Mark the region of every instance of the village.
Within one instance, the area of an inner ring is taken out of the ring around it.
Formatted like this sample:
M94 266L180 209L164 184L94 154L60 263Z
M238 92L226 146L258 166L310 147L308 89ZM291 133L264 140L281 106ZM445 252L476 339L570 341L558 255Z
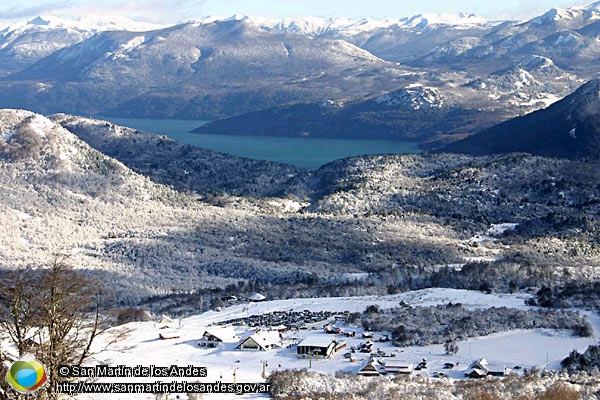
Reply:
M405 347L393 345L391 332L372 331L346 321L351 312L364 311L374 300L373 296L338 298L312 298L269 301L265 296L255 296L255 301L233 299L229 305L221 309L178 320L164 317L145 322L131 322L115 328L103 336L97 346L106 349L97 356L97 362L118 365L125 362L132 365L193 365L207 368L207 377L200 378L200 382L264 382L272 372L287 370L305 370L320 374L344 373L362 377L385 376L425 377L429 379L479 379L489 376L522 375L533 370L560 370L560 362L573 349L583 350L590 344L596 343L600 321L592 320L595 336L587 338L575 337L568 331L536 330L515 330L487 336L458 341L454 354L448 354L443 344ZM404 302L415 304L437 304L460 299L468 307L488 307L501 305L517 308L527 308L522 295L489 294L473 291L446 289L426 289L402 294L377 297L379 304L389 307Z

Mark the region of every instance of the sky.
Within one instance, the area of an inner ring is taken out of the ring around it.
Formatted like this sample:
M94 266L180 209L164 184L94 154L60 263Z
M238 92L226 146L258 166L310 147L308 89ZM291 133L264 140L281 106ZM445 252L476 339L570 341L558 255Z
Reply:
M0 4L0 21L28 20L40 15L53 15L65 17L72 17L92 15L119 15L142 21L161 23L174 23L209 16L229 16L236 14L270 17L305 16L365 18L400 18L422 13L473 13L488 19L509 19L524 20L541 14L553 7L565 7L588 4L592 1L554 0L505 0L497 2L466 0L421 0L417 2L411 2L387 0L305 0L301 1L281 0L2 0Z

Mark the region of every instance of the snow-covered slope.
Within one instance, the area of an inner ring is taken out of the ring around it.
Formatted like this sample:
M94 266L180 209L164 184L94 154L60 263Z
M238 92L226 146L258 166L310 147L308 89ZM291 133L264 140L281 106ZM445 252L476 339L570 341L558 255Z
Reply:
M400 300L411 306L446 304L459 301L467 307L509 307L526 308L523 304L523 295L485 295L474 291L439 289L429 289L391 296L367 297L295 299L241 304L227 308L220 312L210 312L177 321L164 323L150 322L137 322L114 328L100 336L95 347L99 352L94 363L105 363L112 366L168 366L172 365L206 367L208 376L194 380L205 383L216 382L231 383L235 379L239 382L263 382L263 364L267 375L279 370L305 369L309 367L309 360L297 357L295 344L308 337L330 340L334 338L346 342L347 348L326 359L320 358L310 360L310 371L332 376L337 372L355 373L369 361L370 354L354 352L355 363L342 355L365 340L359 337L363 329L349 325L347 329L358 329L358 337L350 338L324 334L321 328L325 321L314 323L311 329L283 333L280 348L264 351L240 350L234 349L250 328L235 326L235 336L216 348L203 348L198 346L199 339L211 325L232 318L263 314L275 311L362 311L375 302L384 308L397 306ZM581 351L598 340L599 320L592 318L595 336L590 338L578 338L565 331L541 330L516 330L458 342L459 350L457 354L450 356L444 354L443 345L400 348L388 343L376 343L376 347L387 354L395 353L395 360L416 364L426 357L428 367L412 374L430 377L436 372L444 371L452 378L465 380L464 373L472 361L484 357L492 368L520 366L557 369L561 360L573 349ZM210 394L210 398L221 399L254 398L269 398L265 395ZM159 378L135 378L139 382L153 382ZM445 362L457 364L455 368L442 370ZM180 381L184 379L166 378L161 381ZM159 340L159 333L172 340ZM389 332L375 332L377 337ZM115 381L105 377L102 381Z
M418 64L422 66L436 66L445 65L476 70L485 70L489 72L502 67L508 67L526 56L538 55L550 58L563 68L583 73L590 77L597 72L595 64L600 52L597 37L597 25L600 18L600 1L587 6L562 9L554 8L542 15L526 21L501 23L481 35L465 35L453 38L431 50Z
M465 86L486 94L490 99L503 104L509 104L520 107L544 108L561 99L565 90L574 90L583 83L581 79L557 66L550 58L537 55L531 55L517 62L510 67L491 74L486 78L473 81Z
M600 19L600 2L596 2L585 6L575 6L567 8L562 8L554 7L542 15L534 18L529 21L529 23L538 25L553 24L558 24L567 25L575 23L590 22Z
M220 21L229 21L233 20L244 21L260 29L271 32L290 33L315 36L327 33L348 36L383 29L393 28L417 31L443 26L464 29L471 28L475 26L489 26L496 23L474 14L461 13L459 14L420 14L409 17L400 18L376 19L369 18L357 19L341 17L328 18L307 16L296 17L276 18L242 15L237 14L226 18L213 16L195 20L200 23L205 24Z
M39 16L29 21L13 23L3 27L0 31L0 74L15 70L26 66L50 54L59 49L73 45L99 32L113 30L144 31L158 29L161 25L143 22L134 21L123 17L111 16L80 17L76 19L69 19L52 16Z
M57 91L62 93L69 92L71 101L78 96L83 96L76 103L78 107L90 101L102 108L97 113L110 112L110 108L139 112L143 110L149 114L166 111L170 113L193 113L188 118L214 118L214 111L226 108L226 114L241 113L248 107L257 107L301 100L321 100L325 98L354 97L393 84L394 78L404 72L401 67L380 59L362 48L339 39L312 38L301 35L268 33L240 20L210 23L187 23L164 29L146 32L110 31L99 33L70 47L59 50L12 76L14 80L48 82L44 95L23 99L23 104L38 104ZM81 110L56 108L42 109L44 113L65 112L80 114ZM29 93L11 85L11 98L21 98ZM131 99L135 104L122 104Z

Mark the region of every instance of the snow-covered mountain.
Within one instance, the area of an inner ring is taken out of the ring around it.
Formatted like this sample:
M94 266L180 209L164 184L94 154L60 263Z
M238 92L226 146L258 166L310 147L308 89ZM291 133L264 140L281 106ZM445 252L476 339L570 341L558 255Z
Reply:
M426 56L412 64L421 67L438 67L466 68L476 71L489 73L502 68L507 68L524 58L534 55L538 55L550 58L562 68L576 71L587 79L594 77L597 72L596 61L600 54L600 45L597 39L599 31L600 1L584 7L573 7L565 9L554 8L542 15L523 22L503 22L482 35L466 35L452 39L434 48Z
M460 37L468 33L482 35L500 22L489 21L474 14L462 14L420 14L409 17L396 19L381 19L317 18L303 17L279 19L269 19L244 16L240 17L260 29L270 32L279 32L308 35L310 36L342 39L361 47L382 58L392 61L404 62L421 56L437 45L453 38Z
M81 17L77 19L69 19L52 16L41 16L28 21L15 23L3 27L0 31L0 76L9 72L25 67L57 50L80 42L99 32L113 30L144 31L157 29L162 26L155 24L135 21L122 17L97 16L93 17Z
M32 90L9 83L7 89L11 94L9 107L33 107L46 113L68 111L72 113L85 113L88 106L95 104L97 113L118 109L134 115L144 112L146 116L156 116L157 111L166 116L180 115L195 118L208 118L239 113L255 107L310 100L318 101L328 98L353 98L369 92L384 90L395 84L395 79L406 75L406 69L381 59L361 48L340 39L313 38L302 35L280 33L274 34L263 31L242 20L232 20L212 23L187 23L164 29L146 32L110 31L99 33L70 47L59 50L10 77L14 81L38 82ZM54 106L43 97L63 96L67 91L70 99L80 99L67 108Z
M244 21L262 30L270 32L289 33L316 36L327 34L333 34L346 37L366 32L370 32L382 29L394 28L421 32L425 30L443 26L459 29L466 29L478 26L491 26L496 23L474 14L462 13L458 14L420 14L409 17L401 18L376 19L368 18L358 19L339 17L324 18L307 16L297 17L275 18L262 17L237 14L229 17L217 17L211 16L204 18L190 21L204 24L230 20Z
M557 66L550 58L537 55L531 55L507 68L492 73L487 78L474 80L465 86L486 94L491 100L503 104L509 104L518 107L525 107L544 108L560 99L566 90L573 91L582 84L583 80Z
M572 94L544 109L505 122L485 130L461 141L452 144L445 148L445 151L473 154L489 154L513 152L526 152L532 154L555 157L578 158L590 157L597 159L600 155L600 79L594 79L584 84Z
M579 84L595 77L600 56L600 1L587 6L553 10L527 21L489 21L472 14L444 15L420 14L412 17L380 20L366 19L300 17L279 19L236 15L226 18L208 17L161 29L128 21L67 21L45 17L3 29L0 43L0 75L12 74L0 79L1 107L29 108L43 113L106 114L129 116L216 119L283 105L329 101L346 103L358 102L381 96L385 99L410 85L422 85L440 93L447 106L494 113L503 118L519 115L546 106L569 93Z
M528 22L531 24L545 25L550 24L559 24L565 26L572 26L576 24L587 23L595 21L600 19L600 2L596 2L586 6L576 6L564 9L562 8L553 8L539 17L535 17Z

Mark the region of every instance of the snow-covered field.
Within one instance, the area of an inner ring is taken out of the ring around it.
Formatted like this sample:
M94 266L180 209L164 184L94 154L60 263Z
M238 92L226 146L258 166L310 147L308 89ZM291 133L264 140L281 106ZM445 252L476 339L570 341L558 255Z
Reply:
M96 362L112 365L202 366L207 368L208 377L196 379L202 382L233 382L235 372L237 382L262 382L263 362L267 363L266 370L267 374L279 369L299 369L310 368L317 372L332 374L337 371L356 372L367 362L369 354L356 352L356 362L351 362L343 356L347 349L338 352L330 359L307 360L298 358L294 343L310 335L326 335L321 328L325 322L314 323L314 328L285 334L282 349L266 351L234 350L239 341L233 340L216 349L199 348L198 342L207 327L214 323L240 317L276 311L363 311L369 305L376 304L383 308L392 307L403 301L411 305L434 305L452 302L475 308L497 306L504 306L524 309L526 294L485 294L473 291L446 289L427 289L394 295L375 297L294 299L235 305L220 312L212 311L170 323L144 322L132 323L111 329L96 342L96 350L105 349L96 356ZM507 367L559 369L560 362L573 349L580 351L597 342L600 329L600 318L588 314L595 331L594 338L581 338L572 336L570 332L545 330L513 331L458 342L459 350L455 356L446 356L442 345L418 347L398 348L389 343L376 343L374 348L379 348L387 353L395 352L397 360L407 360L416 365L423 357L427 359L428 368L418 373L431 375L435 372L445 372L452 378L463 378L465 370L473 360L482 357L488 360L492 369ZM208 398L266 398L268 395L223 395L209 394ZM358 332L355 338L343 338L349 348L365 341L360 336L362 329L351 327ZM244 327L236 327L235 332L240 338L249 329ZM458 365L452 370L441 369L446 361ZM141 382L153 382L161 378L135 378ZM159 333L166 337L178 336L170 340L159 340ZM386 332L375 332L376 339ZM120 381L132 381L131 377ZM105 395L112 399L116 395Z

